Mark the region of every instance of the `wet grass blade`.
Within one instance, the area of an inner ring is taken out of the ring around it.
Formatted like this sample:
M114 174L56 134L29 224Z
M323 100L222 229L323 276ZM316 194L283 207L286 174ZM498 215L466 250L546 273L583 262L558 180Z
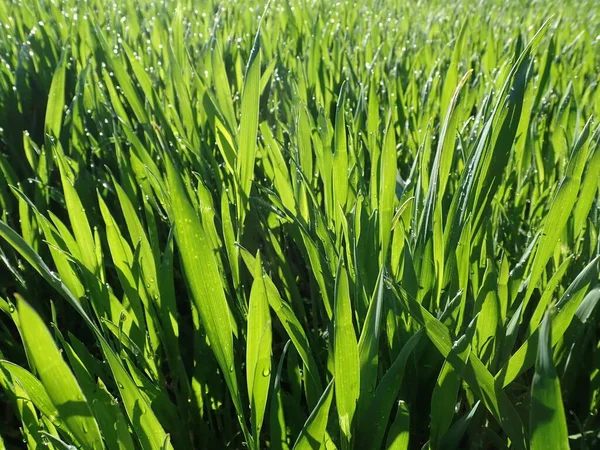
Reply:
M248 317L248 324L246 348L246 372L249 401L251 408L253 434L255 447L259 449L260 437L260 432L266 408L271 376L271 347L272 341L271 322L266 292L264 284L263 273L260 257L257 255L254 279L250 295Z

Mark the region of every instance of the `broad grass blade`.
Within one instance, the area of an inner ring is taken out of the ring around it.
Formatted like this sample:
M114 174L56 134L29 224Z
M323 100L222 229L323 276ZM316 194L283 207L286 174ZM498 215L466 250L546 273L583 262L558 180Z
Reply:
M59 417L72 433L80 444L92 449L103 449L103 443L98 425L75 377L64 360L49 331L41 318L33 308L23 300L19 298L17 304L20 322L28 325L21 327L22 336L31 365L36 369L50 399L58 412Z

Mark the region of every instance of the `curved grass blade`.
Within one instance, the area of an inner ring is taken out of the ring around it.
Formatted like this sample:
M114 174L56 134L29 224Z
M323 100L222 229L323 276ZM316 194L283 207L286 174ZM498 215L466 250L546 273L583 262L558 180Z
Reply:
M586 160L588 138L590 134L591 122L591 117L587 122L574 145L565 176L561 182L548 213L545 218L542 235L535 254L527 288L523 302L526 306L551 256L570 215L575 205L581 182L581 178Z

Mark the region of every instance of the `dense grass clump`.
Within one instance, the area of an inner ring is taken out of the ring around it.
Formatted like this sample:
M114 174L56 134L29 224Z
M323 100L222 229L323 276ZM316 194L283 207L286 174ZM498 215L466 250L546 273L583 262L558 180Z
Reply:
M600 131L600 7L597 1L391 1L229 0L0 0L0 449L309 449L600 449L599 231Z

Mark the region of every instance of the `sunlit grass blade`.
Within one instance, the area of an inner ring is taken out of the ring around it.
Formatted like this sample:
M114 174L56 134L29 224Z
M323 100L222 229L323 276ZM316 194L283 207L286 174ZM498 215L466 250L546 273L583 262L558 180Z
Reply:
M391 119L387 125L380 156L379 175L379 181L380 183L378 195L379 203L379 218L380 256L379 260L381 265L385 265L390 240L392 219L394 214L394 207L396 199L396 191L397 163L395 131Z
M21 327L22 337L32 366L36 369L50 399L58 412L59 420L63 421L80 444L92 449L100 449L104 448L98 425L75 377L65 362L48 329L41 318L33 308L21 298L17 303L20 321L28 325Z
M52 82L48 96L48 105L46 110L45 127L45 133L56 139L60 138L62 122L64 113L63 108L65 104L65 86L67 61L69 53L69 46L65 45L62 51L60 59L52 80Z
M238 194L238 226L242 229L254 174L254 168L259 118L260 76L261 53L260 44L260 30L256 36L247 66L242 97L241 116L238 137L238 150L236 160L236 171L238 179L240 192Z
M335 205L336 210L338 204L345 208L348 192L348 155L344 106L345 96L345 83L341 86L336 108L334 139L333 166L333 189Z
M334 321L334 371L336 380L335 391L335 396L342 436L342 448L351 448L354 424L354 416L358 400L360 384L360 377L358 347L354 328L347 272L342 260L339 265L336 280L336 287Z
M248 317L248 324L246 350L246 372L247 384L252 420L253 434L255 446L259 449L260 439L260 432L266 408L271 376L271 347L272 341L271 322L266 292L264 284L263 273L260 256L257 256L254 280L250 295Z
M219 103L219 107L227 125L232 132L234 132L236 128L236 121L231 92L220 46L215 40L212 44L211 50L212 60L212 65L214 76L216 96Z
M58 410L49 396L41 381L35 377L32 373L17 365L6 361L1 361L0 363L5 370L10 374L14 382L17 382L25 392L35 407L57 427L67 433L71 434L71 431L61 419Z
M557 312L552 318L554 332L552 346L554 346L563 335L567 329L584 297L589 286L598 276L600 256L598 256L588 264L570 285L557 303ZM519 375L535 364L535 353L531 349L536 347L539 341L541 329L538 327L512 356L505 365L498 373L495 378L505 387Z
M323 441L333 396L333 386L334 382L333 378L326 388L314 409L308 418L304 426L293 447L293 450L307 450L321 447Z

